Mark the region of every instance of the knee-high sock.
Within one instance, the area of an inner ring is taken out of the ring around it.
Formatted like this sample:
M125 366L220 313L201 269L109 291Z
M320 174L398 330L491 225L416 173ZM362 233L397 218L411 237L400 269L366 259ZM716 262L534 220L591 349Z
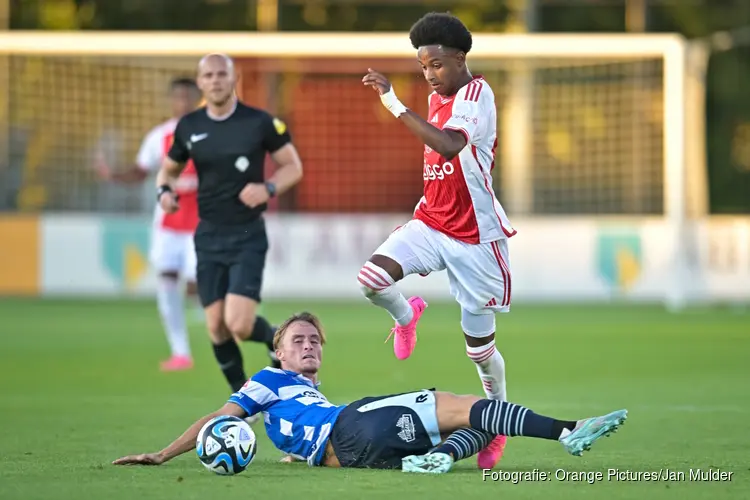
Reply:
M187 330L185 322L184 302L182 292L179 288L179 283L177 279L163 277L159 277L157 284L157 305L172 355L181 356L190 356L190 350Z
M413 319L413 309L406 299L395 287L395 283L393 279L386 271L370 262L367 262L360 271L358 276L358 280L365 296L374 304L387 310L391 316L399 325L404 326L408 325Z
M487 446L495 436L485 431L482 431L470 428L463 428L455 431L442 443L431 451L434 453L444 453L452 455L454 462L469 457L476 454Z
M264 343L269 351L273 351L273 338L277 328L272 326L263 316L256 316L256 318L254 326L250 336L247 340L254 342Z
M494 339L489 343L479 347L471 347L467 345L466 350L468 356L476 365L487 398L504 401L507 400L504 357L497 351Z
M233 391L238 391L244 384L247 378L244 371L242 354L237 344L234 339L230 339L220 344L213 344L213 351L220 368L226 379Z
M471 428L495 435L535 437L545 439L556 440L560 438L564 429L572 431L578 422L572 421L563 421L540 415L523 406L503 401L484 399L475 403L470 410L470 424Z

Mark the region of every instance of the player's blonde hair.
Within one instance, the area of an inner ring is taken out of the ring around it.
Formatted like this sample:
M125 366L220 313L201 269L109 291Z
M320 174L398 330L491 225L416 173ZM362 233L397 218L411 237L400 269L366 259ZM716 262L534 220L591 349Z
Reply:
M320 337L321 345L324 345L326 341L326 337L320 319L312 313L308 312L299 312L290 317L282 323L274 335L273 340L273 349L278 349L283 340L284 336L291 325L297 322L306 322L312 325L317 331Z

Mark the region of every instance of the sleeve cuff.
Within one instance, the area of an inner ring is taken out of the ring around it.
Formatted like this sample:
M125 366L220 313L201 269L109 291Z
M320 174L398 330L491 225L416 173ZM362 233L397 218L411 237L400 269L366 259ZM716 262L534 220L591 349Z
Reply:
M258 412L252 407L256 405L249 404L248 398L244 396L232 395L228 401L237 405L241 407L248 415L252 415Z
M471 138L469 134L465 129L456 127L444 127L443 130L450 130L459 132L463 134L466 140L467 145L471 143Z
M273 154L279 150L283 147L292 142L290 138L285 138L284 140L273 144L271 146L269 149L269 154Z

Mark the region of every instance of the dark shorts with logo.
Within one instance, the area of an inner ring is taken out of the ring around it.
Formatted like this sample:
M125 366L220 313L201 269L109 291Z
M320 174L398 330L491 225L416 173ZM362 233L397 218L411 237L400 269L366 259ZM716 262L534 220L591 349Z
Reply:
M330 438L330 442L337 458L342 467L352 468L401 469L401 459L407 456L424 454L441 442L438 428L434 389L413 392L377 397L368 397L349 404L340 414L333 427Z
M260 302L264 268L269 247L264 218L260 218L255 221L239 226L220 226L201 221L196 230L194 239L197 261L197 282L198 292L202 305L205 307L219 300L223 300L227 294L236 294Z

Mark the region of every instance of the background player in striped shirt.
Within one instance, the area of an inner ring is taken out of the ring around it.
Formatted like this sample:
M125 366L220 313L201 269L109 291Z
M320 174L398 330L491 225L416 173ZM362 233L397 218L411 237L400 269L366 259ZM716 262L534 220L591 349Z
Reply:
M191 162L180 176L177 189L180 197L180 210L167 215L156 203L151 241L150 261L158 273L157 286L157 305L167 337L172 356L161 364L162 370L169 371L190 369L193 365L184 311L183 292L178 285L181 277L187 281L187 296L197 305L196 262L193 235L198 223L197 192L198 178L194 167ZM114 173L102 159L97 165L100 176L106 180L124 183L142 183L150 174L158 170L172 143L176 124L181 117L197 108L201 100L201 94L194 79L186 78L177 78L170 83L171 118L151 129L144 138L137 155L135 166Z
M393 285L405 276L447 270L452 295L461 307L461 324L465 337L467 355L476 364L487 398L506 400L505 362L495 346L495 313L509 311L511 299L511 276L508 253L508 240L515 232L493 191L491 174L497 142L497 121L494 94L487 81L471 74L466 64L466 56L472 47L472 36L459 19L448 14L429 13L414 24L409 34L425 78L433 91L429 97L429 114L426 120L407 108L399 101L386 77L370 69L362 82L377 91L384 106L424 143L424 195L417 205L413 219L395 231L375 252L359 273L358 280L365 295L372 303L386 309L395 321L394 352L399 359L408 359L416 345L416 326L427 304L419 297L405 298ZM505 436L498 436L478 457L479 468L492 469L500 459L505 443Z
M158 465L193 449L200 429L210 419L220 415L234 415L242 419L262 412L268 436L277 448L298 460L307 461L310 466L393 469L419 473L447 473L456 461L476 453L496 435L526 436L559 441L570 454L579 455L601 437L615 430L628 417L625 410L578 421L563 421L539 415L525 407L507 402L426 390L379 397L367 397L346 405L333 405L319 390L318 371L321 365L325 335L319 319L308 312L290 317L277 331L274 340L282 369L266 368L255 375L220 409L198 420L171 444L159 452L122 457L114 461L115 465L141 464Z

